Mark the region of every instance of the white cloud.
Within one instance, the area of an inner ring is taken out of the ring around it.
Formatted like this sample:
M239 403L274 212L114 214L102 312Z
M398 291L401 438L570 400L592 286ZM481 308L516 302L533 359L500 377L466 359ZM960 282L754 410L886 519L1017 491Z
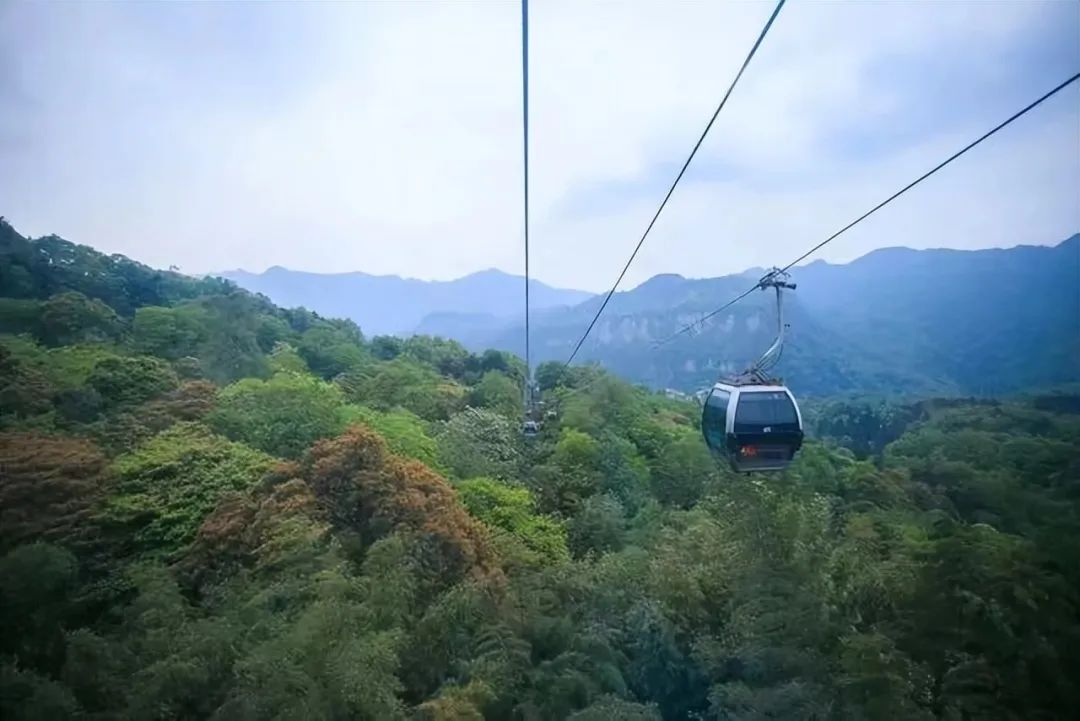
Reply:
M0 210L27 233L57 233L158 265L176 264L193 271L274 265L325 271L353 270L445 278L492 266L521 271L520 33L517 3L461 2L248 6L8 5L0 13L0 101L15 109L0 126ZM791 3L785 8L626 280L631 284L659 272L710 275L787 261L1080 66L1080 5L1058 3ZM611 283L769 13L770 3L647 2L590 3L534 0L532 4L532 158L534 274L552 283L597 289ZM1056 241L1080 228L1080 92L1070 90L827 249L823 257L844 261L881 245L974 247Z

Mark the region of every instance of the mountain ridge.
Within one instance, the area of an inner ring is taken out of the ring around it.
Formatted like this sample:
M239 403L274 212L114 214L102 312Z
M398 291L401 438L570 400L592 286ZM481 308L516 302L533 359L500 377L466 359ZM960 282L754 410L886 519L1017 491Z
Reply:
M978 250L882 248L842 265L818 261L791 270L798 290L785 296L791 335L780 370L804 393L867 392L883 387L907 392L996 394L1080 380L1080 310L1075 289L1080 271L1080 233L1053 245L1026 245ZM631 380L652 386L692 390L748 363L770 343L775 318L770 295L753 294L693 334L684 334L656 350L652 345L699 318L749 287L747 272L715 278L687 279L669 274L654 277L632 289L616 293L577 358L597 362ZM534 358L564 361L602 301L595 297L568 309L556 309L532 318ZM521 353L524 333L520 323L482 329L457 318L452 330L429 317L422 326L430 335L446 333L472 348L493 347Z
M263 294L279 305L307 307L323 315L349 318L357 322L366 333L373 335L411 335L429 313L446 313L486 314L497 318L511 315L521 309L524 278L493 268L477 271L456 279L429 281L393 275L374 275L359 271L336 273L316 273L273 266L260 274L238 269L215 274L247 290ZM554 287L530 278L529 287L532 305L538 309L573 305L592 297L587 291Z

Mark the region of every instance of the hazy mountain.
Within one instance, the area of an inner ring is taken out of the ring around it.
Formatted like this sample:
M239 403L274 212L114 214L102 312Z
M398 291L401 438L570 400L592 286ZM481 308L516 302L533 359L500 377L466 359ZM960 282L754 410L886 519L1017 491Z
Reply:
M791 331L779 371L802 393L829 393L838 391L1003 393L1080 379L1080 234L1053 247L1033 246L972 251L883 248L847 264L812 263L791 273L799 288L786 296L786 312ZM694 389L746 364L768 345L775 330L772 296L758 292L710 321L702 330L654 349L654 344L750 286L762 272L756 269L739 275L698 280L663 274L614 297L577 359L595 360L627 378L659 387ZM596 297L571 308L537 313L532 322L534 359L564 360L603 299ZM519 319L512 324L475 317L457 319L451 324L434 315L422 323L425 332L453 336L473 348L496 347L521 352L524 338Z
M485 319L474 318L472 323L489 329L497 326L500 320L521 313L524 278L493 269L482 271L451 281L426 281L395 276L379 276L358 272L326 274L295 271L275 266L259 274L238 270L217 274L246 289L264 294L277 304L286 307L304 306L325 316L352 318L367 335L414 333L424 317L435 312L449 317L454 314L485 315ZM583 291L554 288L533 279L530 283L530 301L536 309L573 305L593 295Z

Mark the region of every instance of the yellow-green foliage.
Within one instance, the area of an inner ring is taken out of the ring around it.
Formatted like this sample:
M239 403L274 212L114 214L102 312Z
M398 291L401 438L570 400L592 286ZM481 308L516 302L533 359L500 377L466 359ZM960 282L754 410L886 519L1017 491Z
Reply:
M212 427L232 439L242 441L265 452L284 458L298 458L316 440L334 435L344 429L348 418L342 393L336 386L309 375L283 372L266 380L247 378L226 387L219 393L216 409L207 417Z
M361 422L371 427L386 440L388 448L395 454L419 460L429 466L441 471L442 465L438 458L438 446L434 438L428 434L428 423L415 414L405 409L398 409L390 411L379 411L356 405L348 405L345 409L345 416L348 423Z
M99 516L99 522L113 534L120 534L143 555L168 557L191 541L203 520L225 494L249 488L275 465L272 457L242 444L229 441L197 423L180 423L145 442L135 450L116 459L111 468L115 481Z
M533 553L536 561L540 563L554 563L567 560L569 556L567 548L567 533L563 524L550 517L536 513L534 498L527 488L514 487L490 478L475 478L460 482L456 487L462 501L470 513L492 527L504 530L516 537Z
M109 344L88 344L68 345L51 348L45 348L28 336L0 336L0 344L20 363L41 373L55 390L65 390L78 388L85 385L95 365L106 359L119 357L121 353L116 346Z
M429 367L410 359L398 358L391 361L381 362L346 375L341 381L350 400L369 407L385 410L402 407L427 420L444 420L464 406L466 389L454 381L442 377Z

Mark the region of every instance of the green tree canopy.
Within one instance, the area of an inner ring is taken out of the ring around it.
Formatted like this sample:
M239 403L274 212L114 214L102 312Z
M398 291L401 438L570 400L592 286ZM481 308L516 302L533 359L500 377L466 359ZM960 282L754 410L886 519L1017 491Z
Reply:
M87 384L99 393L105 404L112 407L136 404L154 398L174 389L178 386L178 378L170 366L162 360L148 356L135 357L107 357L100 360L94 365L87 379Z
M275 465L274 459L267 455L214 434L205 427L195 423L180 423L151 439L132 452L119 457L110 468L117 480L96 521L108 534L142 557L168 558L192 541L203 520L226 494L248 489Z
M490 409L515 420L521 417L523 412L523 394L521 386L513 381L510 377L499 371L487 371L470 393L469 401L472 406Z
M539 563L556 563L568 559L566 531L563 525L554 519L536 513L535 503L530 492L526 488L509 486L502 482L487 478L475 478L458 483L457 489L462 501L471 514L493 527L509 532L522 542L526 548L534 554L535 561Z
M279 373L267 380L245 379L224 388L218 395L217 406L207 419L212 427L232 439L242 441L265 452L284 458L299 458L314 441L339 433L346 424L346 412L342 392L335 386L312 376L292 373Z

